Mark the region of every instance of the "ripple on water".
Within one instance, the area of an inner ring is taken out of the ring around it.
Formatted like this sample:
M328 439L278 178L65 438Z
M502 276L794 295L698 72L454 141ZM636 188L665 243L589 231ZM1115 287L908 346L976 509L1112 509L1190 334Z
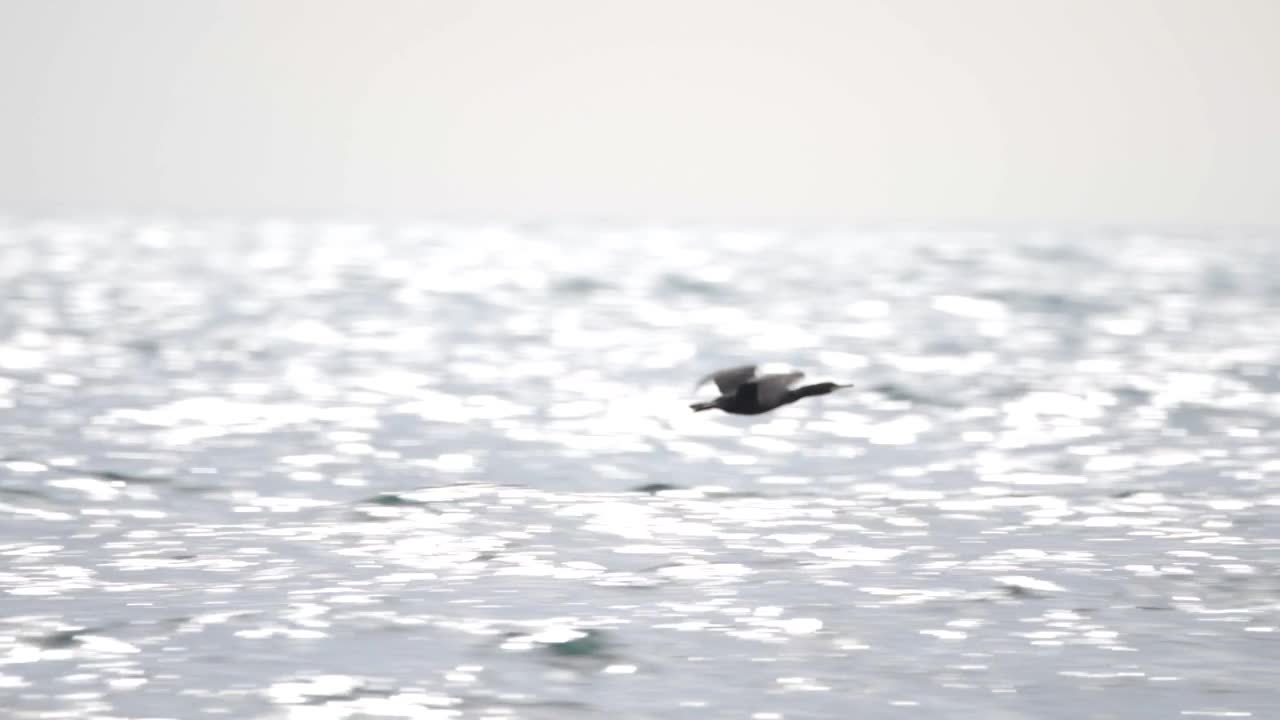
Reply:
M1269 716L1275 683L1277 610L1280 314L1274 312L1275 258L1248 246L1141 235L1103 238L920 233L836 236L706 231L330 226L275 222L259 226L36 225L6 229L0 259L0 592L0 699L18 717L211 715L245 717L780 717L1036 717L1121 715L1141 706L1154 716ZM687 412L691 381L712 368L761 358L856 382L846 394L805 401L760 419Z

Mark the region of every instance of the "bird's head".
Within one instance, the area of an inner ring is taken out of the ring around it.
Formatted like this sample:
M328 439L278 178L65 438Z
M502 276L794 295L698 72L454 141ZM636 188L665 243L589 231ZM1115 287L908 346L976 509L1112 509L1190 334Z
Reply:
M798 388L792 391L793 397L797 398L827 394L841 388L852 387L852 384L847 384L831 382L821 382Z

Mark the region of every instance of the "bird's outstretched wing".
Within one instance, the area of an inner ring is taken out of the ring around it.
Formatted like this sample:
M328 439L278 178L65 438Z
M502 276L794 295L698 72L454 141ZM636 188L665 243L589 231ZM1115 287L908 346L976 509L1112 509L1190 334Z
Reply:
M796 371L794 372L771 374L758 377L753 381L757 388L757 398L760 404L765 407L773 407L780 403L783 397L792 385L805 376L803 372Z
M756 365L744 365L714 372L699 380L695 386L695 390L708 382L714 382L721 393L726 395L734 393L741 385L756 378Z

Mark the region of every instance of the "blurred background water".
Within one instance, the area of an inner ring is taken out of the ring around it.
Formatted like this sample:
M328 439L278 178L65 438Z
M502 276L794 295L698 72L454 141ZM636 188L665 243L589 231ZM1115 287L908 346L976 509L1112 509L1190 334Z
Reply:
M0 234L0 705L11 718L985 718L1274 717L1280 673L1280 259L1263 240L1134 232L730 231L707 227L410 226L288 223L178 224L10 224ZM774 360L858 386L755 418L689 412L693 380L720 366Z

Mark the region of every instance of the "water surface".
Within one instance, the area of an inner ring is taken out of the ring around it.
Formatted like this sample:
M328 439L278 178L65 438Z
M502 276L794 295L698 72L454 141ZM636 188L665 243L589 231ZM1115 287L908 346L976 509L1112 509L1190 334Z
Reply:
M1280 262L1263 240L1133 233L732 232L713 229L399 226L280 223L252 224L39 223L0 229L0 674L0 703L12 718L903 718L1072 718L1272 717L1280 673ZM753 360L782 361L858 387L753 418L688 412L692 380L712 369Z

